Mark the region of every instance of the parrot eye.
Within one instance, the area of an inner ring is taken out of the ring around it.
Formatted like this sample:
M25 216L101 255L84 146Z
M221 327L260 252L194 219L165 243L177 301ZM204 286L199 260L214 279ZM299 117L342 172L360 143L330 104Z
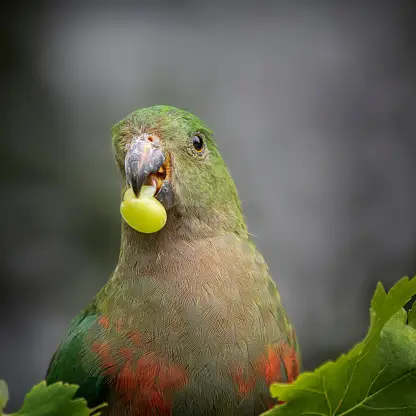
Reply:
M194 148L197 152L201 152L203 150L204 144L202 137L199 135L195 135L192 140L192 144Z

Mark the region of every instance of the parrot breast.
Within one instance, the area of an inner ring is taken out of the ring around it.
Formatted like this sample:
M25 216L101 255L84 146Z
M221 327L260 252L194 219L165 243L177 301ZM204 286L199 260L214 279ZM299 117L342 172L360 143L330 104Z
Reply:
M257 415L275 404L269 396L269 385L276 381L292 381L298 376L299 366L296 339L282 306L274 284L271 280L264 260L252 244L231 234L220 238L211 238L199 241L190 246L186 243L176 244L170 250L160 251L156 260L143 263L133 271L120 268L95 300L101 313L86 337L83 365L93 369L106 379L112 393L109 399L108 415Z

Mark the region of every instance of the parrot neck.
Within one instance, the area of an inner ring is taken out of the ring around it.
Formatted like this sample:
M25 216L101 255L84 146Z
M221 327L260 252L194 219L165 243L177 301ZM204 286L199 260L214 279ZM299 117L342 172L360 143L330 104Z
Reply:
M181 254L181 250L191 249L198 244L198 241L209 239L221 239L226 235L235 234L238 238L247 240L248 236L247 229L242 216L234 221L232 226L226 227L227 224L222 222L223 226L218 226L221 222L211 224L201 220L192 215L188 217L174 208L168 211L168 218L165 226L158 232L151 234L146 234L135 231L122 220L121 244L119 260L115 273L113 277L119 277L134 270L138 276L151 269L153 264L166 264L169 268L169 260L162 261L161 257L174 258Z

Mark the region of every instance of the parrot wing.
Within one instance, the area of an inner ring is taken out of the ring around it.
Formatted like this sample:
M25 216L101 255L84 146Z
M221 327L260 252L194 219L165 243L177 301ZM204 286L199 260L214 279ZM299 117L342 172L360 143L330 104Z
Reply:
M97 311L93 303L85 311L80 314L71 322L68 333L68 337L58 348L52 358L47 372L46 379L47 384L51 384L59 381L72 384L76 384L80 386L75 397L83 397L87 400L89 407L94 407L106 400L108 387L106 385L104 377L99 374L99 369L94 367L94 362L89 365L85 365L85 361L82 360L87 335L91 327L97 320Z

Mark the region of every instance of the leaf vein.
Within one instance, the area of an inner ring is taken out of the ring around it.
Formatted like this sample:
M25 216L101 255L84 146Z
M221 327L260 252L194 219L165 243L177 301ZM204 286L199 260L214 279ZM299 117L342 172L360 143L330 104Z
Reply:
M406 373L397 379L389 383L380 389L369 396L367 396L362 400L358 403L349 409L339 415L339 416L343 416L347 414L361 406L363 406L366 401L374 397L380 393L384 390L396 383L409 376L411 376L411 372L407 373ZM416 372L416 370L413 370L413 372Z

